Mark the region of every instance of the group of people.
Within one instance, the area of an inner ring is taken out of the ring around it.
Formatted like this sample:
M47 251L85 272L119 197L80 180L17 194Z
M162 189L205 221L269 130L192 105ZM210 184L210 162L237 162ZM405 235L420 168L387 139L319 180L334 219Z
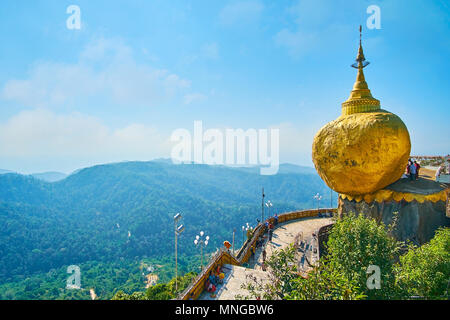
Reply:
M223 284L225 276L220 266L215 270L211 271L208 276L205 283L205 290L211 294L211 297L215 296L218 285ZM265 271L266 250L264 244L264 237L256 239L255 244L250 248L251 256L252 260L255 256L257 247L262 247L263 265L262 267ZM273 231L275 227L278 223L278 216L276 213L273 218L273 224L271 219L266 220L265 225L268 232L268 241L272 241ZM228 241L224 241L224 245L229 251L230 245Z
M262 255L262 264L261 266L263 271L266 271L266 261L267 253L265 248L263 248Z
M268 219L265 223L266 228L268 231L268 240L269 242L272 241L273 231L275 227L278 223L278 216L276 213L273 218L273 223L269 220Z
M450 174L450 159L448 159L447 162L447 169L444 165L440 165L437 170L435 174L435 180L438 181L442 173L443 174L446 170L446 174Z
M222 271L220 266L219 265L217 269L215 272L211 271L205 284L205 287L208 292L213 293L215 292L218 285L223 283L224 275L224 273Z
M415 160L409 159L406 168L406 174L409 178L409 179L413 181L418 180L420 168L421 168L420 164ZM440 165L436 171L435 176L435 180L437 181L442 173L442 172L446 170L445 166L444 165ZM447 162L448 169L447 170L447 175L450 171L450 159L448 159Z
M257 248L260 247L262 248L262 255L263 259L262 264L262 269L265 270L265 262L267 253L266 252L265 245L265 241L266 237L264 236L259 238L255 241L255 245L250 248L251 256L252 260L255 256ZM275 227L278 223L278 216L276 213L273 217L273 222L272 219L267 219L265 222L265 227L268 234L267 239L270 243L272 240L273 234Z
M408 163L406 169L407 174L409 178L411 181L418 180L419 175L420 165L417 161L410 159L409 158Z

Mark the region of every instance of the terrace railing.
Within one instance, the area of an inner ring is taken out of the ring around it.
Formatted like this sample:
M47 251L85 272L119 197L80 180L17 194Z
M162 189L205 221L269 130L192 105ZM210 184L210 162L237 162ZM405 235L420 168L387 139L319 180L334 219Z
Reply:
M205 284L210 273L215 271L219 266L221 267L225 264L240 266L247 263L252 253L251 249L254 248L259 237L265 233L265 225L260 223L253 231L252 237L248 239L238 251L234 257L229 249L222 248L211 258L209 263L203 270L191 283L178 297L179 300L194 300L198 298L204 290ZM284 213L278 216L278 223L281 223L308 217L317 217L319 214L334 213L338 212L336 208L325 208L323 209L319 209L296 211ZM274 218L267 219L272 223L274 222Z

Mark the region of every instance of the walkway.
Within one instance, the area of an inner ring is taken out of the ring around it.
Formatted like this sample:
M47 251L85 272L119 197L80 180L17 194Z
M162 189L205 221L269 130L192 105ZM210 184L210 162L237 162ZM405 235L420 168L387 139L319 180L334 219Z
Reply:
M311 250L311 247L317 247L317 241L313 241L313 232L317 233L318 229L333 222L331 218L324 218L314 217L312 218L305 218L284 223L278 225L274 232L272 241L266 244L266 253L267 255L266 259L272 255L274 251L286 248L289 245L294 243L296 236L299 236L299 240L307 243L307 247ZM256 255L258 260L254 266L255 269L261 269L262 261L261 249L260 248Z
M332 218L309 217L278 224L274 231L272 241L268 242L266 233L264 244L266 248L266 260L276 251L285 248L290 244L293 244L296 238L304 243L303 249L299 249L298 253L299 265L300 270L306 272L310 267L307 260L314 265L317 255L317 237L313 238L313 233L317 233L319 228L333 222ZM260 247L256 252L254 257L250 259L249 263L244 266L238 266L224 265L223 270L225 274L224 284L218 286L216 294L212 296L209 292L204 291L199 298L199 300L234 300L236 295L248 295L247 290L241 288L242 284L248 281L247 278L250 275L262 281L269 281L268 272L262 270L262 248Z
M213 295L205 290L200 296L198 300L235 300L236 295L241 295L245 296L250 293L245 289L241 288L241 285L249 281L248 277L251 276L256 278L260 281L269 282L268 273L260 270L256 270L239 266L226 264L221 268L225 275L224 283L218 286L217 290Z

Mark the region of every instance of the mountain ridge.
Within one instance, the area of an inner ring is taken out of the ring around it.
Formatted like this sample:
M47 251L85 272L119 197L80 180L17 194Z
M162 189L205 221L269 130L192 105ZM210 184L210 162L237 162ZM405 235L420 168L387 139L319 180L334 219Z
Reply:
M254 226L261 217L261 187L265 189L266 199L275 204L270 213L303 209L317 206L312 198L315 193L329 194L329 190L317 174L283 173L272 176L260 176L259 171L236 168L185 164L177 165L155 161L141 162L127 162L99 165L81 169L76 173L56 182L46 182L29 175L11 173L0 175L0 283L67 265L96 261L100 263L114 263L123 259L140 259L146 257L171 257L173 253L173 215L180 211L184 217L182 222L186 227L179 245L179 255L193 256L199 254L192 242L198 232L203 229L212 238L206 251L213 251L226 240L231 240L232 229L238 229L247 222Z

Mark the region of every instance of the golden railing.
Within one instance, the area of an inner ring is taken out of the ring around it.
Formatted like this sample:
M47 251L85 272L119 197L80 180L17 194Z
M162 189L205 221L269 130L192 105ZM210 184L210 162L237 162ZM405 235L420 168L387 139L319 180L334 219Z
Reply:
M222 247L215 255L204 269L178 297L179 300L195 300L200 296L204 289L207 278L212 271L217 270L218 266L222 266L225 264L229 264L238 266L242 265L248 261L251 255L251 248L254 247L257 240L265 231L265 225L260 223L254 230L251 238L247 240L237 252L235 258L229 251ZM297 211L284 213L278 216L278 223L309 217L316 217L320 213L338 212L336 208L325 208L323 209L318 209ZM273 217L268 220L272 223L275 221Z

